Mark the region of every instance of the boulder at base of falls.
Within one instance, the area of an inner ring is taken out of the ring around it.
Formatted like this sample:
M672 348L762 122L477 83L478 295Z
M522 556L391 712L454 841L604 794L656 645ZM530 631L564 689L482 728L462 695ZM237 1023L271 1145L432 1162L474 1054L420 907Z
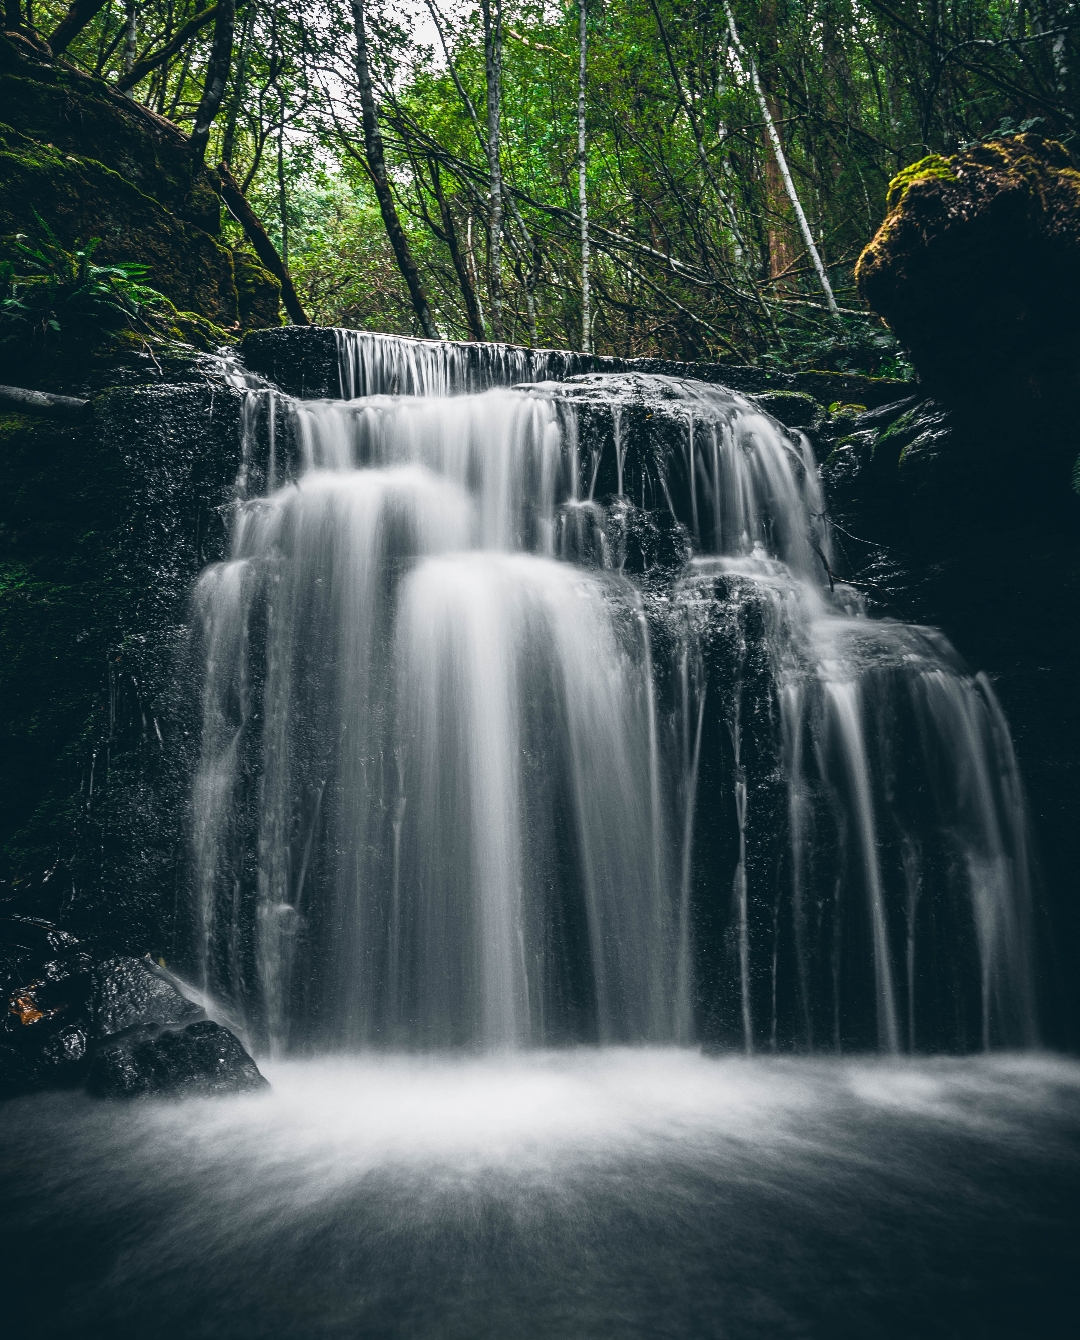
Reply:
M997 410L1006 402L1055 415L1065 408L1071 415L1080 374L1080 330L1074 317L1080 297L1080 171L1063 145L1030 134L972 146L948 158L933 154L906 168L890 183L886 218L859 260L856 272L860 293L908 349L926 389L949 402L975 405L986 397Z
M267 1086L253 1061L232 1032L207 1018L201 1006L186 998L170 974L149 960L120 955L100 956L67 932L46 921L22 916L0 919L0 998L4 1002L0 1028L0 1099L46 1089L83 1086L98 1096L215 1094L241 1092Z
M122 1098L146 1095L183 1096L230 1094L267 1088L267 1082L233 1033L211 1020L203 1019L179 1028L160 1029L152 1024L120 1038L110 1037L96 1048L89 1067L86 1089L97 1097Z

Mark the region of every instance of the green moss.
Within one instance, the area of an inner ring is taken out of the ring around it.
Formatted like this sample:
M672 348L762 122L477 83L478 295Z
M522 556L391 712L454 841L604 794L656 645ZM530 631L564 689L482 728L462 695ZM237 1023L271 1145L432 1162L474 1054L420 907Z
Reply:
M117 97L105 84L57 67L23 65L18 71L0 76L0 121L18 126L24 135L56 149L103 162L182 219L216 236L220 228L220 202L205 174L192 181L186 138L175 128L153 121L127 100Z
M889 212L901 203L913 185L919 182L936 179L955 183L958 179L950 160L937 154L931 154L905 168L889 182L886 205Z
M231 252L205 232L169 214L165 208L106 165L41 145L0 125L0 236L35 231L34 210L49 222L62 244L70 247L95 235L103 239L96 256L101 262L137 260L149 266L148 283L166 295L181 310L194 311L222 326L232 326L237 320L237 301Z
M245 330L278 326L282 324L280 283L249 253L240 249L233 249L235 281L237 290L240 326Z

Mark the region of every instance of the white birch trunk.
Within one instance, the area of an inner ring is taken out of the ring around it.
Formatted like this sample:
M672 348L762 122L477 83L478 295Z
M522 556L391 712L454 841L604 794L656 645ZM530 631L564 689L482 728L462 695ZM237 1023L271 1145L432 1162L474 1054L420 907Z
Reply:
M803 240L811 257L831 313L838 314L838 307L826 271L815 243L794 184L776 127L768 107L767 100L759 79L754 61L742 45L735 23L729 0L722 0L732 40L741 62L748 73L759 104L786 191L791 201Z
M590 249L587 192L586 102L587 46L587 0L579 0L579 69L578 92L578 158L579 206L581 233L582 332L582 351L590 354L592 346L591 334L592 330L590 280Z

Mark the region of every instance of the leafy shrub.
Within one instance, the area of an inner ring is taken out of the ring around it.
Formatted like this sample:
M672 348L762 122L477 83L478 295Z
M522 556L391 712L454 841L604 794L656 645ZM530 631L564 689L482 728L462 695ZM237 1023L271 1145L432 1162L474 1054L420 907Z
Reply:
M913 369L904 351L890 330L871 316L842 313L837 316L807 324L788 324L781 327L782 344L768 351L761 361L780 370L816 369L904 379L913 377Z
M113 332L124 327L149 330L148 319L166 303L162 295L144 283L148 267L137 263L95 264L93 257L102 239L95 238L68 251L61 245L50 226L35 212L41 235L35 242L20 233L9 246L9 258L0 261L0 345L19 344L38 348L67 334L86 337Z

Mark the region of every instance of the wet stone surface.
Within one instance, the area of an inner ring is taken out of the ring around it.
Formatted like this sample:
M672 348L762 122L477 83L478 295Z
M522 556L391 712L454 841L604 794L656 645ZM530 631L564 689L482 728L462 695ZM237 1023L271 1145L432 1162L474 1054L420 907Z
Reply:
M98 957L71 934L41 920L15 917L0 920L0 999L5 1007L0 1026L0 1099L41 1090L84 1086L97 1097L126 1097L147 1094L237 1093L267 1086L254 1063L231 1031L206 1018L203 1008L183 995L166 972L148 961L120 955Z

